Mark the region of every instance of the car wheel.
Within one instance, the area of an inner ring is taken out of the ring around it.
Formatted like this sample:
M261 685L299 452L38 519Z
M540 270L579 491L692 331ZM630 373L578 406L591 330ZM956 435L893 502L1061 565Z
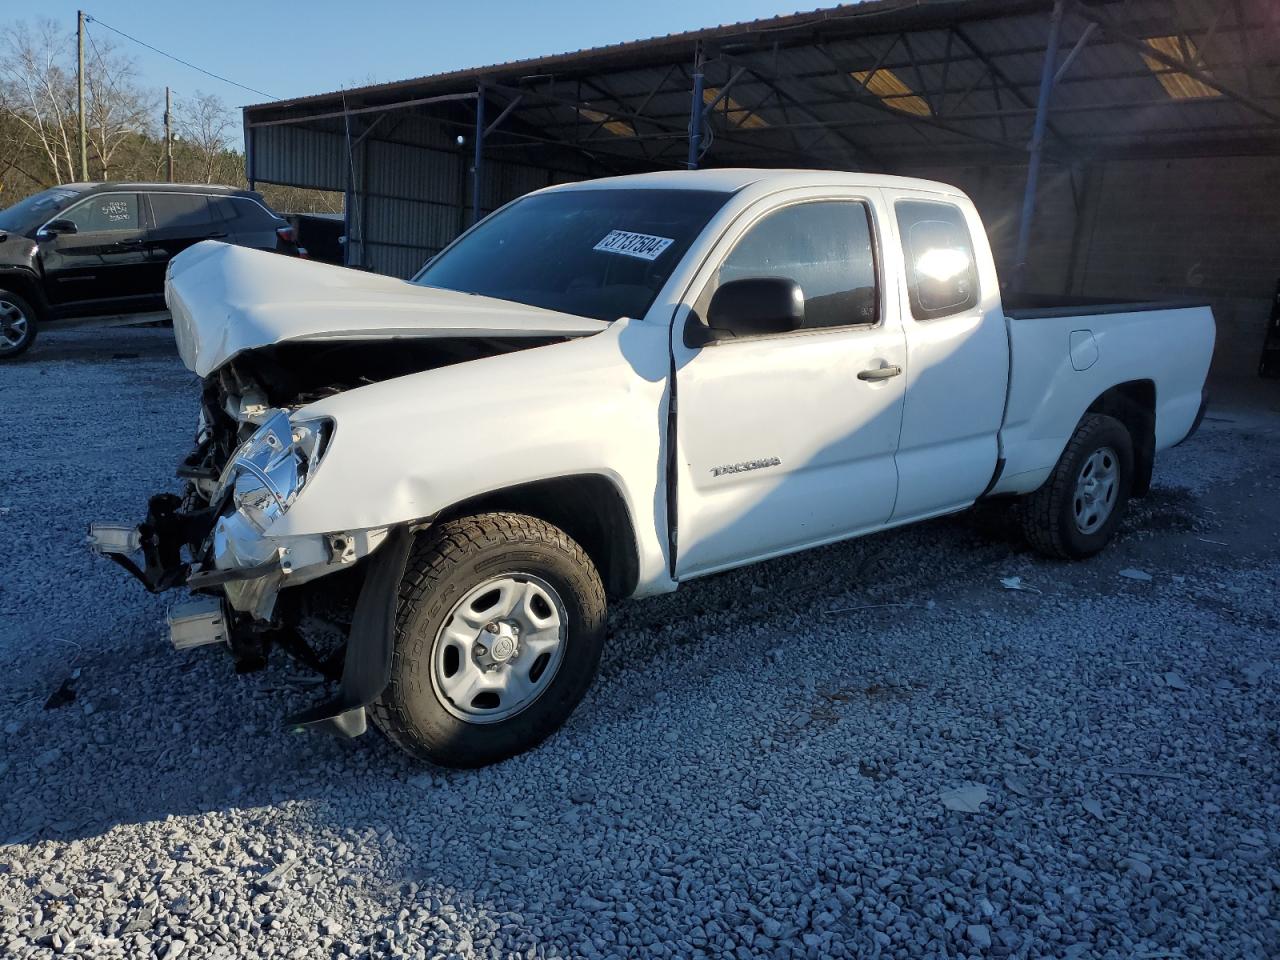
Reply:
M13 358L23 353L34 344L37 334L37 317L35 311L25 299L8 291L0 290L0 360Z
M448 767L476 767L497 762L534 747L560 727L584 696L596 672L604 639L606 600L599 573L582 548L560 529L530 516L494 512L450 521L419 536L412 550L400 588L396 624L396 642L389 685L369 709L374 722L392 742L414 756Z
M1022 504L1022 525L1027 540L1038 551L1048 556L1067 559L1080 559L1096 554L1111 540L1123 516L1132 487L1134 462L1131 436L1123 424L1109 416L1089 414L1081 420L1049 478L1040 489L1025 498Z

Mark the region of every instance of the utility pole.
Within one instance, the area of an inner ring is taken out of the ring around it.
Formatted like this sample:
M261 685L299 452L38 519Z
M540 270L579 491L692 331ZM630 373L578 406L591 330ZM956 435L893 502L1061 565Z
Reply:
M77 45L78 61L77 78L80 178L83 182L88 180L87 160L87 144L85 110L84 75L84 53L85 15L83 11L77 11L78 22L77 33Z
M165 139L165 156L167 176L167 182L173 183L174 175L172 146L171 89L166 85L165 92L165 110L164 117Z

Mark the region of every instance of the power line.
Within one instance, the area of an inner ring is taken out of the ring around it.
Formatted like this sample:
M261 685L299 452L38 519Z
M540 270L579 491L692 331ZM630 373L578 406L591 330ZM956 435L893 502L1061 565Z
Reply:
M114 80L103 59L91 32L87 30L85 32L90 42L102 73L106 80L110 89L115 96L119 99L119 91L115 88ZM86 20L91 19L86 16Z
M109 25L97 18L86 14L84 19L88 22L93 22L114 33L167 58L212 78L272 100L278 100L279 98L260 90L250 87L204 69L192 63L151 45Z

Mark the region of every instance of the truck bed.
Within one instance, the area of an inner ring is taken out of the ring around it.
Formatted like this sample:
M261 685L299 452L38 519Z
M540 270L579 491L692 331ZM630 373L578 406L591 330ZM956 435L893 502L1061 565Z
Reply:
M999 451L1005 466L992 492L1019 494L1034 491L1050 473L1081 416L1107 391L1124 383L1152 393L1155 407L1155 450L1165 449L1185 438L1197 420L1215 337L1213 312L1207 305L1184 302L1124 302L1052 303L1045 298L1023 298L1004 308L1010 347L1010 379ZM1179 350L1158 348L1176 342Z

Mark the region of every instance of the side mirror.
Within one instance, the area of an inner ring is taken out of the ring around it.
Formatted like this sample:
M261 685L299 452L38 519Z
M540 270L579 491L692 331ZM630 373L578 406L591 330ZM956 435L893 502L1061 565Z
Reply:
M724 284L717 289L708 308L706 326L691 322L686 328L686 346L701 346L724 340L786 332L800 328L804 322L804 295L800 285L787 278L762 277L736 280Z
M46 224L44 228L39 232L42 237L50 237L67 234L74 234L78 232L78 227L72 220L66 219L55 219Z

